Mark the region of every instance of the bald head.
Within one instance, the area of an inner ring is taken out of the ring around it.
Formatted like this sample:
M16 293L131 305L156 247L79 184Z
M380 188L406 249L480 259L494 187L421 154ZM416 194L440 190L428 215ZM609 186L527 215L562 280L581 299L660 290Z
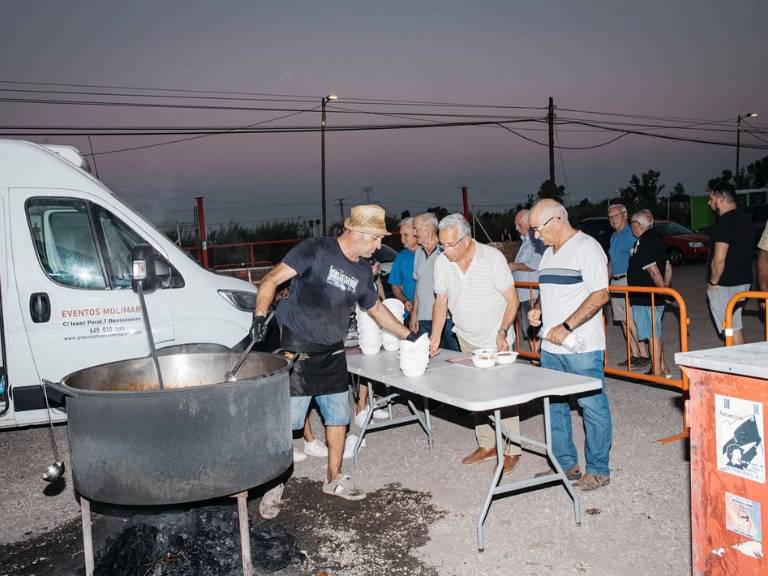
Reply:
M535 217L544 221L552 217L559 217L567 222L568 214L564 206L555 200L551 199L542 199L536 203L531 211L530 216L531 220Z
M530 225L545 244L557 248L574 234L574 230L569 224L567 211L563 205L552 199L541 199L532 209L530 215Z
M515 214L514 225L517 231L521 236L521 237L525 237L528 233L530 228L530 211L527 209L522 209Z

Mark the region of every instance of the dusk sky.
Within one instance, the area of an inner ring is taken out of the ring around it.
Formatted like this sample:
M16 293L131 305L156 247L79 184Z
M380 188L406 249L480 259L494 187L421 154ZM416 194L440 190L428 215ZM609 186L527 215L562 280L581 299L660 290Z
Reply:
M320 126L320 98L331 92L340 97L328 106L328 126L395 123L419 124L425 119L344 113L348 110L394 113L488 114L496 118L545 118L548 96L554 98L558 120L577 117L602 122L632 119L605 114L636 115L647 131L734 144L737 114L761 113L744 124L741 155L742 167L768 154L768 149L748 149L750 145L768 145L768 1L527 2L494 1L374 2L139 1L135 2L4 0L0 5L0 126L135 127L239 127L272 120L263 126ZM191 221L194 196L205 195L208 223L253 223L276 217L320 217L320 133L217 135L165 146L108 154L101 152L174 140L174 136L97 136L92 139L101 180L156 223ZM392 213L438 205L459 210L461 185L470 187L471 202L484 209L503 210L526 200L548 176L548 150L496 125L326 133L329 223L338 220L338 197L348 205L363 201L361 186L374 186L373 197ZM735 148L628 135L612 144L589 150L556 150L557 183L566 185L571 201L606 199L635 174L655 169L668 189L680 181L689 193L702 193L708 179L735 165ZM5 98L139 102L130 87L281 95L272 101L164 99L165 104L202 104L307 110L290 118L275 120L290 111L218 110L85 106L8 102ZM557 128L558 143L567 148L605 143L621 133L564 125ZM407 100L530 108L510 109L404 106L391 102ZM546 124L532 122L508 126L523 136L546 143ZM648 127L652 123L667 125L672 121L705 122L709 131L676 132ZM88 153L88 139L81 135L62 137L24 136L33 141L71 144ZM12 82L124 87L103 89L17 84ZM95 92L128 94L133 96L97 96ZM591 116L568 109L600 112ZM91 92L74 96L60 91ZM20 89L60 92L14 92ZM467 119L440 117L441 122ZM386 101L378 106L362 100Z

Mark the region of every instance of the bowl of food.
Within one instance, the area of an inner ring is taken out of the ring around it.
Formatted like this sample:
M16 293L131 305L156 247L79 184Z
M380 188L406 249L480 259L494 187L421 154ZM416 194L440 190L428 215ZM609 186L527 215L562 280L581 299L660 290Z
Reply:
M503 352L498 352L496 356L496 363L500 365L514 363L518 357L518 353L514 351L505 351Z
M497 354L496 350L490 349L478 349L473 352L472 361L475 366L479 368L488 368L492 367L496 364Z

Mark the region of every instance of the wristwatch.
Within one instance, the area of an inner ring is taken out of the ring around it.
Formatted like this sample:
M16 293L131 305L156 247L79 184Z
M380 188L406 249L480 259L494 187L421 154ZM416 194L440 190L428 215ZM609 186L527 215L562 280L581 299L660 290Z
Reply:
M505 336L508 334L508 329L501 328L497 331L499 332L503 332Z
M574 331L566 321L563 321L562 324L565 329L570 333Z

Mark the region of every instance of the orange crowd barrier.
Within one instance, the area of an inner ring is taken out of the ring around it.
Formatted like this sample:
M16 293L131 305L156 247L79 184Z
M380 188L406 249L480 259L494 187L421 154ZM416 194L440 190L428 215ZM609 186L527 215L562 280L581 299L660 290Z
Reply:
M723 326L725 338L725 346L729 346L733 345L733 313L737 304L743 300L754 299L763 300L764 304L765 322L765 340L768 341L768 292L754 291L742 291L733 295L726 306L725 316Z
M679 351L684 352L688 351L688 329L689 321L686 304L681 295L676 290L669 288L626 286L613 285L608 287L612 296L623 295L625 302L626 313L625 322L630 326L630 294L649 294L651 298L652 337L649 345L652 352L662 344L657 341L656 332L655 307L666 305L661 300L673 300L678 308L679 316ZM608 365L609 359L606 350L605 359L605 374L626 379L637 380L679 389L686 399L688 392L688 379L686 374L682 372L681 377L669 379L662 375L655 375L632 371L630 346L628 335L625 334L628 365L626 369ZM520 326L520 318L516 323L516 339L515 348L520 357L539 360L540 354L531 350L523 350ZM681 432L671 437L660 439L659 442L668 443L688 437L688 428L687 415L683 409L683 420ZM537 292L539 286L537 282L516 282L515 287L529 290L530 302L536 302ZM658 368L653 364L654 372ZM652 359L655 354L651 353Z

